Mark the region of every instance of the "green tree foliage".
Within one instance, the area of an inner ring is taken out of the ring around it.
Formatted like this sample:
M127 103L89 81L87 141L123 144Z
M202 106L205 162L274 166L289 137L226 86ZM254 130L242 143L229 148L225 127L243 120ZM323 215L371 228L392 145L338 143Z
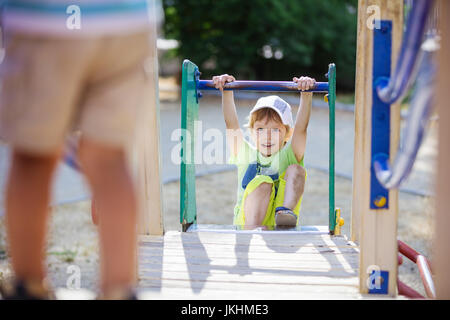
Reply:
M203 79L215 74L227 73L235 75L240 79L277 80L286 80L295 75L312 75L319 81L323 81L329 63L334 62L337 66L338 83L341 89L352 89L354 85L356 46L357 0L228 0L224 1L204 0L163 0L166 19L164 29L165 37L179 40L180 46L175 53L182 59L187 58L199 65Z

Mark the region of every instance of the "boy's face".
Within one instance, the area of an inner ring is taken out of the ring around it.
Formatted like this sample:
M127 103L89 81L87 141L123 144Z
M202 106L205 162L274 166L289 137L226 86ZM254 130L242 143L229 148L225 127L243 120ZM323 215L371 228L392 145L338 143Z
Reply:
M283 147L284 143L287 133L286 127L282 124L274 120L265 118L265 119L255 121L253 128L251 130L251 136L255 144L258 151L263 155L267 157L277 152Z

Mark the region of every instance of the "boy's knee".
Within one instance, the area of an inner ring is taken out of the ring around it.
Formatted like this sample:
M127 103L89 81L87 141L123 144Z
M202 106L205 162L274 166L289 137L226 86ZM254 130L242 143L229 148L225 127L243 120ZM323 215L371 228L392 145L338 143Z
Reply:
M253 191L256 191L265 194L270 194L272 191L272 187L273 187L272 183L264 182L263 182Z
M302 179L304 180L306 172L306 171L301 165L297 164L290 164L286 170L285 179L288 177L291 177L296 179Z
M37 155L30 153L14 150L13 153L13 163L16 167L20 167L23 170L29 169L30 170L46 170L51 171L55 168L59 158L59 154L60 153L56 152L52 154L44 155Z
M87 176L92 178L101 175L106 172L119 169L125 168L126 164L126 156L125 151L119 148L110 147L86 141L82 141L79 146L78 155L81 164L82 170Z
M301 166L297 164L291 164L286 170L285 176L284 180L288 181L293 184L294 188L296 189L298 193L303 194L304 191L306 170Z
M261 224L266 214L273 186L273 184L268 182L262 182L252 191L244 201L244 214L246 223L250 221L250 224Z

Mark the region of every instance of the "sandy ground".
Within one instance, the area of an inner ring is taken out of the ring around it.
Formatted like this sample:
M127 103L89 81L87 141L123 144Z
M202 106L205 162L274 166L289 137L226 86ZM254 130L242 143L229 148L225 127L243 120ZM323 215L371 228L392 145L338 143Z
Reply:
M98 243L96 227L90 222L90 201L84 201L54 207L49 230L47 267L49 271L49 278L54 287L66 287L75 269L80 271L81 279L81 287L96 291L98 284ZM235 204L236 171L226 171L197 178L197 198L199 211L198 222L216 224L232 224L233 208ZM433 199L404 193L400 193L400 207L398 229L398 238L409 244L421 253L430 256L433 225ZM309 169L301 214L301 224L306 225L326 225L328 220L328 174L314 169ZM179 182L172 182L163 186L164 208L165 213L164 220L166 230L180 230L179 219ZM342 215L346 222L342 233L349 236L350 224L351 196L352 185L350 180L342 178L336 178L336 205L342 209ZM404 258L404 263L399 269L400 279L425 295L421 282L419 274L414 264L408 262ZM4 216L0 220L0 279L9 277L11 274L5 237Z

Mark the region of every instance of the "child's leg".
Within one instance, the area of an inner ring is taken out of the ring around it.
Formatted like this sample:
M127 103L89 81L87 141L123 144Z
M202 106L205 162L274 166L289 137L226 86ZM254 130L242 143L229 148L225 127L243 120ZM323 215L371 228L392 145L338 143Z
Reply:
M298 225L298 219L300 208L306 177L306 171L302 166L295 164L289 166L280 178L280 180L277 197L275 201L275 221L276 225L293 226ZM282 207L288 208L288 210L280 208Z
M27 282L38 283L43 281L46 275L44 264L46 235L46 230L49 213L49 204L51 193L51 184L54 170L60 154L45 156L36 156L13 150L11 165L6 193L6 220L12 265L16 278Z
M272 184L268 183L262 183L247 196L244 203L245 221L245 225L250 226L262 225L262 223L266 215L271 196L272 188Z
M284 178L286 182L284 197L283 206L289 208L293 210L297 204L304 191L305 179L305 175L306 171L303 167L297 164L291 164L286 170Z
M98 209L98 205L94 198L92 196L91 201L91 218L94 225L98 225L98 215L99 217Z
M65 143L64 157L66 164L67 164L79 172L80 173L84 173L80 163L77 157L79 145L81 138L81 132L76 132L67 137ZM91 203L91 216L92 222L96 225L98 225L98 214L97 205L95 200L92 196Z
M245 188L238 213L234 219L234 225L241 225L251 226L260 225L265 225L268 220L267 216L271 213L275 196L275 190L272 179L268 176L258 175L251 180Z
M126 155L123 149L115 147L109 147L82 138L79 151L82 166L91 186L93 197L96 202L98 211L101 258L101 288L104 293L130 288L135 285L136 277L137 247L136 220L136 201L133 183L127 166Z

